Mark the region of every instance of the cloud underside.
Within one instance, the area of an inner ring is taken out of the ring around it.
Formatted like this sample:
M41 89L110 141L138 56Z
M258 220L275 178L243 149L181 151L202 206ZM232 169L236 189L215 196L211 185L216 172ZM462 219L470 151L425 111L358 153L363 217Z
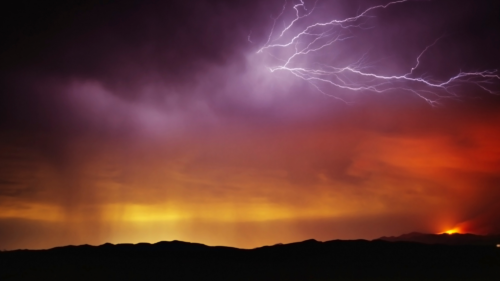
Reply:
M67 29L25 41L40 44L38 51L20 48L6 50L22 58L4 73L1 83L4 94L0 98L0 240L9 248L42 248L62 244L157 241L174 239L246 247L312 238L323 240L369 238L412 231L441 232L459 225L461 230L483 234L500 231L500 213L496 203L500 197L500 162L498 97L483 94L479 89L463 88L461 99L444 101L436 108L408 92L396 90L381 94L366 91L355 93L328 88L353 102L348 104L323 94L310 84L288 73L271 73L268 68L269 58L257 56L258 44L265 42L272 22L268 10L280 12L282 1L253 3L200 1L195 10L180 3L131 6L115 12L111 6L95 7L79 16ZM498 56L486 59L491 32L476 22L480 14L469 13L466 8L455 7L444 20L437 13L446 6L442 3L413 3L415 16L435 8L424 23L417 24L407 13L407 5L379 15L376 34L387 34L373 41L372 59L379 58L386 71L398 71L409 65L431 38L446 28L463 30L463 21L476 23L457 37L452 37L422 60L433 74L443 78L457 65L489 69L499 61ZM346 16L358 9L343 2L334 7L323 6L333 15ZM447 48L450 44L461 45L478 35L476 47L464 45L459 56ZM487 14L488 7L479 6L479 10ZM441 57L446 54L454 64Z

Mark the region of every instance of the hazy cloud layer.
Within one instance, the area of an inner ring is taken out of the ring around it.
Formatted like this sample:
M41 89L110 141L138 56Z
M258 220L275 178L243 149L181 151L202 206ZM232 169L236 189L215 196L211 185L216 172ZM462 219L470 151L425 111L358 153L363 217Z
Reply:
M460 98L444 100L435 108L411 93L400 91L384 93L338 91L350 104L321 94L317 89L288 73L270 73L268 68L273 59L255 53L266 41L273 24L272 16L279 14L284 1L100 1L64 6L30 3L18 6L3 21L8 44L1 48L0 143L0 237L0 248L46 247L71 243L138 242L176 239L246 247L305 239L367 238L413 231L440 232L458 225L462 230L479 233L500 232L500 218L498 209L500 161L499 98L472 87L459 88ZM411 1L377 13L369 22L371 28L361 32L353 40L321 59L351 60L367 51L367 59L383 73L405 73L425 46L443 34L443 39L422 58L422 74L441 79L462 70L488 70L500 67L499 5L474 1ZM319 18L344 18L371 5L388 1L318 1Z

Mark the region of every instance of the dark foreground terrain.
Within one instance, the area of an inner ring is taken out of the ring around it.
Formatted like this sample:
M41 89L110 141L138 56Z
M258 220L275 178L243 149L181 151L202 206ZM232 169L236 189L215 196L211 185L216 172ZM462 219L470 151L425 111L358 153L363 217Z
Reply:
M175 241L152 244L106 244L99 246L72 246L36 251L19 250L0 253L0 280L385 280L475 280L500 280L500 249L493 245L432 245L412 242L366 241L362 240L350 241L339 240L324 242L308 240L303 242L265 247L249 250L221 247L209 247L205 245Z

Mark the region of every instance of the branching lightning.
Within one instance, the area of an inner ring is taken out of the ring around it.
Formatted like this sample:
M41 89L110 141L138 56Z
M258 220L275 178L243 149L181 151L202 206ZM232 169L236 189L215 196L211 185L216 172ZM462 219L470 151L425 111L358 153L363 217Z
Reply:
M304 24L304 20L313 20L317 2L313 3L312 7L306 8L304 1L300 0L299 4L293 5L295 17L288 23L283 22L282 30L277 30L278 20L282 19L288 6L288 2L285 2L279 15L273 18L274 22L266 43L258 50L258 54L268 54L281 63L276 66L269 67L270 72L281 71L286 71L309 83L323 94L343 100L340 96L329 91L327 86L352 91L368 91L380 93L396 90L410 92L425 100L430 104L434 105L444 98L458 98L456 88L465 84L473 85L491 94L498 94L493 86L500 81L500 76L496 70L474 71L460 71L455 75L441 81L428 77L415 75L415 71L421 67L421 60L431 48L437 44L442 37L437 39L426 47L422 51L415 59L415 63L407 73L388 75L379 74L373 64L367 64L366 53L359 55L357 60L346 65L335 65L316 61L311 56L327 57L331 54L326 50L354 37L357 29L372 28L366 25L366 21L375 10L389 9L393 6L402 4L412 0L405 0L393 1L386 4L369 7L355 16L339 20L335 19L330 21Z

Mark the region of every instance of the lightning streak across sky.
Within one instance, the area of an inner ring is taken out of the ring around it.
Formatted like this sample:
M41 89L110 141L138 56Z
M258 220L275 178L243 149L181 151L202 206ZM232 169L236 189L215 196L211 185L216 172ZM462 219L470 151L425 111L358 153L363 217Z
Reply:
M382 93L396 90L410 92L423 99L430 104L434 105L444 98L458 98L459 94L455 89L459 86L463 86L467 84L477 87L491 94L499 94L496 87L500 81L500 76L497 70L469 71L457 70L455 75L442 80L438 80L426 75L415 75L416 70L423 71L421 60L444 36L438 38L425 47L415 59L414 64L406 73L382 74L382 69L378 69L375 64L367 62L368 53L362 53L352 62L337 65L327 62L334 52L343 52L337 46L356 37L356 31L374 28L366 22L372 17L375 10L389 9L396 5L403 5L411 0L393 1L383 5L372 6L354 16L342 19L335 19L328 21L314 21L314 13L317 8L317 1L313 2L311 7L306 7L304 0L299 3L292 6L295 16L288 24L283 20L284 28L277 30L277 22L283 18L288 6L286 0L279 15L274 20L272 28L266 43L256 53L261 54L266 54L279 61L279 65L268 68L271 72L280 71L286 71L309 83L323 94L343 100L339 95L327 89L332 87L349 91L368 91Z

